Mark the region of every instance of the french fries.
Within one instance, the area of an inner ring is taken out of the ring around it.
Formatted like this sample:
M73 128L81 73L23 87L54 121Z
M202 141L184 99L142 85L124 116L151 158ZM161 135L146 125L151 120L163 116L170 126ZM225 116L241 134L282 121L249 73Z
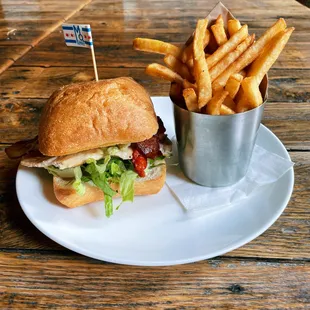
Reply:
M259 89L259 84L258 84L255 76L251 77L247 77L243 80L241 84L243 92L243 95L241 99L238 103L238 109L244 110L247 107L251 109L257 107L263 103L263 101L260 90ZM244 107L245 104L246 107Z
M211 68L218 62L226 55L230 52L234 50L237 46L239 44L248 36L248 29L247 25L243 25L242 28L227 41L218 48L212 55L207 58L207 63L209 68Z
M159 64L155 63L154 63L147 66L145 71L147 74L152 76L155 77L161 78L171 82L176 82L180 84L183 84L183 79L180 75L168 68Z
M234 101L230 96L231 95L227 95L223 103L223 105L227 106L229 108L234 111L236 110L236 105Z
M220 115L228 115L235 114L234 110L233 110L226 106L224 102L225 102L225 99L221 106L220 111Z
M207 28L208 20L206 19L198 20L195 32L193 44L194 66L194 73L196 81L198 92L198 105L199 109L205 106L211 98L212 96L211 81L208 68L207 62L205 58L204 48L203 45L206 26Z
M254 41L255 37L254 33L252 36L248 36L244 41L237 46L235 50L229 53L216 64L215 66L211 68L210 72L211 80L212 82L238 58Z
M184 47L180 48L167 42L143 38L136 38L133 43L135 49L143 51L157 53L165 55L164 62L167 67L154 63L147 66L146 73L152 76L164 79L171 82L170 95L171 99L182 107L192 112L206 113L213 115L229 115L244 112L257 107L264 102L259 87L265 75L277 59L295 28L287 28L284 19L280 18L255 42L255 34L249 34L247 24L241 26L240 21L233 19L227 21L227 30L225 30L223 18L220 14L214 24L207 30L208 20L204 19L198 20L194 33L187 41Z
M247 76L247 73L245 69L242 70L238 73L243 76L243 78Z
M133 42L133 48L136 50L161 54L167 55L165 54L170 54L176 57L179 57L181 53L181 49L178 47L172 44L157 40L144 38L135 38Z
M195 90L192 88L185 88L187 89L183 89L183 96L185 100L186 105L188 110L192 112L199 112L198 102L197 100L197 96Z
M228 80L225 87L225 90L228 91L230 98L234 99L239 90L241 83L243 79L243 76L239 74L233 74Z
M168 54L164 57L164 61L165 63L169 68L177 73L183 78L191 81L193 79L191 74L187 66L184 64L174 56L170 54Z
M211 30L210 33L210 39L209 43L206 48L207 53L212 54L216 51L219 46L218 45L212 32Z
M222 104L227 96L228 96L228 92L224 90L219 90L221 91L215 92L215 93L211 100L208 103L206 109L207 114L214 115L220 115L221 113L221 108Z
M291 35L295 28L292 27L280 32L265 49L259 57L252 63L248 72L248 76L255 76L259 85L263 78L277 59L288 41Z
M186 64L190 71L193 76L194 76L194 59L192 58L190 59L186 62Z
M220 14L216 20L215 24L211 26L211 29L213 34L216 41L219 46L223 45L227 40L227 37L224 26L224 22L222 16Z
M193 84L185 79L183 81L183 87L184 89L189 88L193 88L195 91L196 93L197 89L196 84Z
M192 41L189 45L184 48L182 54L181 58L183 63L186 63L189 59L193 58L193 43ZM210 40L210 33L208 29L206 29L205 37L204 38L203 47L205 48L208 44Z
M251 109L250 108L247 98L242 91L242 96L240 96L240 100L237 101L236 108L236 112L238 113L242 113L247 111Z
M286 28L286 24L283 18L281 18L271 27L255 42L232 64L214 81L212 86L215 90L221 86L224 87L228 79L232 74L237 73L243 69L256 59L262 51L267 45L278 33L282 31Z
M241 25L239 21L240 20L232 19L230 20L228 20L227 24L228 32L230 37L234 35L241 27Z

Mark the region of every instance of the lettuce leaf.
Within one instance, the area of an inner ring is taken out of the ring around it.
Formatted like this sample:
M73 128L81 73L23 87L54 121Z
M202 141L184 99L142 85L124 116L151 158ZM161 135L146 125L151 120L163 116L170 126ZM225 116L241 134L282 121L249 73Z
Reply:
M62 178L64 179L73 178L75 177L74 172L74 168L69 168L61 170L60 169L53 166L48 166L50 167L46 167L46 168L50 174L54 175L52 176L57 176Z
M151 169L165 164L165 157L163 156L159 156L154 159L148 158L147 161L147 169Z
M120 179L120 192L122 199L123 203L125 201L131 201L132 203L134 196L134 182L138 175L134 171L128 170L124 172L123 172Z
M73 168L75 179L75 180L72 185L73 187L80 196L81 194L81 196L85 194L85 186L81 179L82 177L82 172L81 167L76 167L74 168Z
M110 186L108 182L108 173L106 173L106 169L111 157L107 156L105 159L103 164L97 164L95 160L89 160L87 166L86 165L85 170L89 175L89 177L95 185L101 189L104 193L104 194L112 197L117 194L116 193Z
M96 160L92 159L87 160L87 164L88 164L86 167L86 171L90 173L90 174L96 171L101 174L105 172L107 168L107 166L110 160L111 160L111 156L109 155L105 157L103 163L101 163L101 160L97 162Z
M105 194L104 198L105 208L105 213L108 218L112 215L113 215L113 200L111 196Z

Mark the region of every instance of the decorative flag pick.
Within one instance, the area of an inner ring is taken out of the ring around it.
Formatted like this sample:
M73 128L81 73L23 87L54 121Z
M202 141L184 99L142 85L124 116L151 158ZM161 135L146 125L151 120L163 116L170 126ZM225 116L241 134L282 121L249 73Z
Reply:
M98 81L98 77L94 48L91 31L91 29L90 25L67 24L66 24L63 24L62 27L66 45L71 46L89 48L91 49L92 58L93 62L95 77L96 81Z

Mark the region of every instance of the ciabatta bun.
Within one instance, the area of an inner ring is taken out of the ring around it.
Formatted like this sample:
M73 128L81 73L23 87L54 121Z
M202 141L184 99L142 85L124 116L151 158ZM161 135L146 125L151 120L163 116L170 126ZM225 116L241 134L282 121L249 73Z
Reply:
M148 139L158 131L158 125L152 102L149 95L145 89L131 78L121 77L122 78L111 79L95 82L78 83L65 86L54 92L45 106L42 113L39 128L39 149L41 153L47 156L58 156L72 154L86 150L118 144L124 144L138 142Z
M60 203L67 207L71 208L79 206L104 199L104 195L102 191L97 187L88 183L85 183L86 191L84 195L79 195L72 186L70 182L59 177L53 176L53 182L54 192L57 199ZM150 170L150 173L144 178L137 178L134 185L135 196L142 195L149 195L158 193L164 185L166 177L166 165L161 165ZM111 184L111 186L114 190L118 190L119 188L117 184Z

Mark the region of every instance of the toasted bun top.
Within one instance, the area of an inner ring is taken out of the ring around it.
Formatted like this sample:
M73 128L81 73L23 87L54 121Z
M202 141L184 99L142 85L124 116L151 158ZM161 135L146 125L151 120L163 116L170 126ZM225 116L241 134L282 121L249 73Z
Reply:
M125 77L120 78L68 85L61 88L53 93L44 108L41 117L39 128L39 149L44 155L51 156L58 156L71 154L90 149L120 144L139 142L148 139L158 131L158 125L152 102L146 90L132 79Z

